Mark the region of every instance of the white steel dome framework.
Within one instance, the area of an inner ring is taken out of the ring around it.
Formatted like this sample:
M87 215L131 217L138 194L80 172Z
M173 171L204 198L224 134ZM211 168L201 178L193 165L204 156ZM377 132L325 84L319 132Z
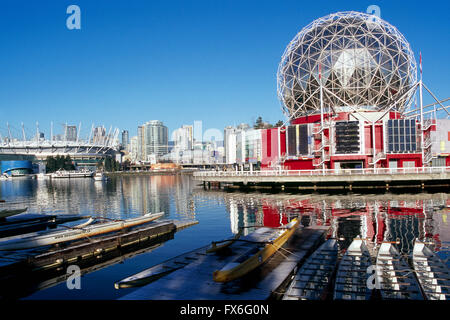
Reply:
M278 97L283 102L282 111L292 119L299 116L317 113L320 109L320 97L326 111L336 111L342 107L381 111L395 106L390 110L402 112L410 102L414 92L413 88L417 81L417 69L413 52L403 35L393 26L376 16L357 12L338 12L316 20L301 30L289 44L282 57L277 74Z

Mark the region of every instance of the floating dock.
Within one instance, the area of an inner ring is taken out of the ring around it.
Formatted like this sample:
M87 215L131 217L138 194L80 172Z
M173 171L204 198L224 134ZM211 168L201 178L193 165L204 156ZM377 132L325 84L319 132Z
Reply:
M280 291L285 287L301 261L315 250L323 240L329 228L328 226L315 226L297 229L287 243L264 264L247 275L244 278L225 283L213 282L213 272L221 268L233 259L234 255L203 254L197 256L196 260L182 268L162 277L156 281L137 289L121 298L125 300L228 300L261 300L275 298L280 295Z
M415 274L418 271L407 265L407 256L394 255L387 257L393 261L386 266L380 266L377 274L371 272L373 266L386 257L382 248L393 245L389 242L383 242L377 254L371 253L361 239L354 239L350 247L342 248L338 243L339 239L331 238L324 243L329 227L313 226L298 229L285 245L264 264L241 278L224 283L213 281L213 272L220 269L241 254L238 247L225 253L207 253L205 247L186 253L191 261L174 258L152 267L154 270L167 268L172 264L180 264L170 272L162 273L134 291L122 297L122 300L282 300L329 300L333 299L348 300L409 299L418 300L423 299ZM434 270L433 279L427 274L426 281L440 281L431 288L439 293L435 295L442 299L449 297L450 271L441 263L439 271ZM342 249L351 250L343 256ZM402 266L395 265L399 261L404 261ZM129 278L136 279L136 275ZM373 282L373 287L369 284ZM133 286L123 286L128 288Z
M0 297L12 297L23 294L30 286L36 286L41 282L61 276L66 274L66 270L69 265L76 265L81 268L82 273L90 268L128 254L132 254L136 252L149 250L156 245L173 238L175 232L198 223L197 221L182 221L165 220L157 222L153 222L140 226L129 228L122 231L53 246L7 252L0 252Z

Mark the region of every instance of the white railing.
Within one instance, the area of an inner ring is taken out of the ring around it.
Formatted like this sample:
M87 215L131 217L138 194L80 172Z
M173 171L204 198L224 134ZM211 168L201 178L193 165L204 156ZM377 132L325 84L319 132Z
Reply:
M330 129L331 125L332 124L328 121L324 121L323 126L320 124L318 128L317 127L314 127L312 131L313 136L314 135L319 134L323 133L321 132L327 129ZM318 129L318 132L317 130Z
M323 169L301 170L273 170L251 171L202 171L194 172L194 177L242 177L249 176L253 177L282 176L304 176L349 175L374 175L387 174L391 175L398 174L420 174L443 173L450 173L450 167L407 167L403 168L376 168L354 169Z
M373 165L377 163L377 162L381 160L385 160L386 158L386 154L382 152L380 152L376 154L373 160L374 161L369 164Z
M428 162L432 161L433 157L433 155L431 151L432 150L427 150L429 151L425 152L424 157L424 163L430 163Z
M425 149L429 148L432 144L432 140L430 135L429 135L425 138L424 143L424 149Z
M324 148L329 147L330 147L330 144L329 139L324 139L324 141L322 141L317 145L315 147L314 152L321 152Z
M422 131L425 131L429 129L433 124L433 120L431 119L425 119L423 123L423 126Z

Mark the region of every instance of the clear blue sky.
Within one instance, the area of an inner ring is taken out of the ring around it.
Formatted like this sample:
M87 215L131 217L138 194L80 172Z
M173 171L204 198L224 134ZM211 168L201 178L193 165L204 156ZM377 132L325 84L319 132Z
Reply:
M5 136L7 120L16 134L20 132L21 121L25 123L27 134L35 133L35 122L39 122L41 130L49 134L51 119L57 132L63 123L76 124L82 122L83 132L95 123L129 130L131 135L135 135L139 124L152 119L162 120L171 131L184 124L192 124L196 120L203 120L203 129L218 128L243 122L251 123L259 116L272 123L284 118L276 94L276 70L285 47L302 28L315 19L333 12L352 10L365 12L368 6L374 4L380 6L382 18L397 27L409 41L417 59L422 50L425 83L441 98L449 98L450 50L449 1L329 1L241 0L125 1L73 0L5 1L0 2L0 133ZM66 25L66 9L71 3L81 7L81 30L67 30Z

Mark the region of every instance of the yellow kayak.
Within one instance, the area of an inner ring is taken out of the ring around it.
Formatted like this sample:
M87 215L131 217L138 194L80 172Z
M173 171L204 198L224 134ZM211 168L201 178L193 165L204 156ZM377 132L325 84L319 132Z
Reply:
M237 257L232 261L224 266L221 270L218 270L213 273L213 280L217 282L228 282L240 278L261 265L283 246L296 230L300 221L294 219L282 228L273 229L268 238L262 239L258 239L257 234L267 234L268 228L261 228L254 232L256 236L254 240L250 239L241 239L249 244L249 249L245 252Z

